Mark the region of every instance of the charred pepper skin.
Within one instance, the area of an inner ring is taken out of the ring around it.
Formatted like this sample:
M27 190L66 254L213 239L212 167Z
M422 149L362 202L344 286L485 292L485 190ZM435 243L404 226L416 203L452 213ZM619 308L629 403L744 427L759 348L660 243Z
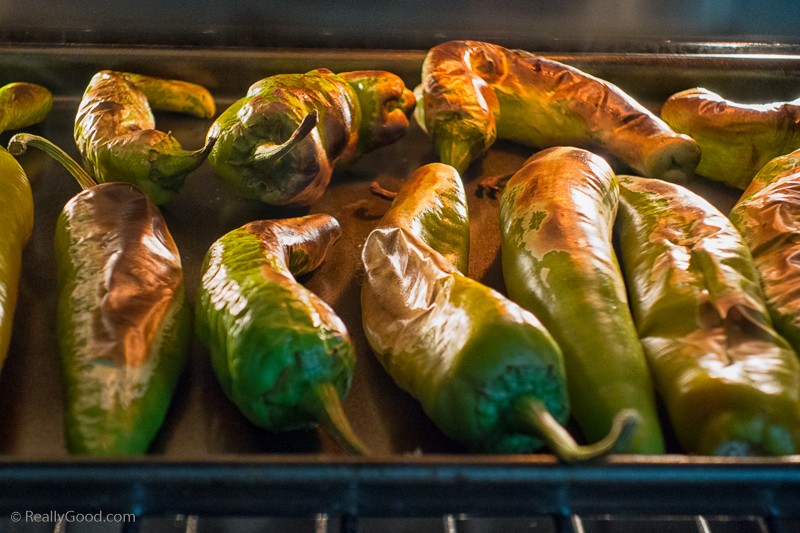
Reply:
M613 156L644 175L672 181L684 181L692 177L700 155L697 145L689 136L678 134L660 119L615 85L570 66L523 51L477 41L450 41L434 47L427 54L422 67L422 84L418 92L417 119L433 140L435 150L442 162L453 165L461 174L499 138L535 147L572 146L596 150Z
M469 223L466 198L459 174L451 166L435 163L418 168L403 184L389 210L365 241L361 257L365 272L361 295L363 328L373 352L395 382L418 400L427 414L445 434L465 445L469 449L482 452L531 452L546 444L563 460L576 461L609 452L620 437L622 426L630 427L631 420L621 420L612 435L591 446L577 446L561 425L569 416L563 361L558 346L536 318L499 293L466 276L469 238Z
M6 359L10 343L21 274L23 250L32 232L33 226L34 206L31 188L24 170L13 156L0 146L0 228L3 228L0 240L0 368ZM23 82L16 82L0 87L0 132L22 128L40 122L45 119L52 106L52 96L49 90L41 86Z
M102 70L92 77L81 100L74 124L74 135L78 150L88 171L98 182L125 181L138 186L158 204L164 204L175 196L183 185L188 174L202 164L213 145L214 139L209 139L204 147L195 151L184 150L178 140L170 134L157 130L152 109L189 114L201 118L211 118L215 112L214 100L210 93L202 86L178 80L169 80L131 73Z
M712 455L780 455L797 453L800 448L800 361L785 340L773 328L753 260L741 236L727 218L703 198L678 185L645 178L622 176L619 221L621 255L634 315L656 384L680 446L689 453Z
M627 452L653 454L664 452L664 441L657 413L653 387L647 364L628 305L624 281L611 241L613 225L618 206L618 185L616 176L604 159L585 150L569 147L558 147L544 150L532 156L508 182L500 199L502 272L509 297L535 314L550 332L563 351L573 417L589 439L596 439L608 432L613 417L621 410L630 409L637 413L639 422Z
M57 327L65 387L65 436L69 452L95 456L139 455L147 451L163 423L180 376L186 364L191 330L190 310L186 302L182 264L178 249L158 208L145 193L132 184L121 182L98 184L62 151L44 139L32 135L18 134L11 138L9 149L20 154L28 145L41 148L67 167L84 188L65 205L57 221L55 237L55 248L59 297Z
M297 218L255 221L229 232L214 243L205 256L196 307L196 332L210 353L213 368L224 391L246 417L257 426L276 431L308 427L320 422L347 452L358 454L367 453L367 448L354 433L346 419L340 402L349 390L355 363L354 349L346 326L324 301L296 281L295 276L313 271L322 262L329 247L339 238L341 231L338 221L329 215L317 214Z
M742 190L746 189L757 172L772 159L800 148L800 100L759 104L745 104L732 101L704 88L697 87L679 92L669 97L661 108L661 116L674 130L687 134L696 140L702 152L697 169L697 174Z
M800 246L800 165L800 149L773 159L760 170L729 213L729 217L739 231L752 254L762 282L768 308L776 329L790 344L800 354L800 267L796 259Z
M303 74L281 74L262 79L251 86L245 97L234 103L219 116L209 131L209 138L219 137L208 160L217 175L242 197L258 200L271 205L310 205L323 194L334 170L349 167L363 154L394 142L405 135L415 103L414 95L397 75L382 71L357 71L335 74L326 69L319 69Z

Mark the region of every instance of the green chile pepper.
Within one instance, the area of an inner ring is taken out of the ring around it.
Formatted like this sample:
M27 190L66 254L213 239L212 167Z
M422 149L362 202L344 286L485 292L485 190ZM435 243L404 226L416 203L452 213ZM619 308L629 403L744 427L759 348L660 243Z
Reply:
M34 135L16 134L10 141L9 150L16 154L23 152L29 145L43 150L65 166L84 189L65 205L57 221L55 241L59 296L57 325L66 395L65 433L70 453L97 455L125 455L146 453L163 422L174 391L187 359L191 328L190 310L185 301L183 270L179 253L160 211L145 193L130 183L110 181L99 185L69 156L47 140Z
M777 102L761 104L746 104L734 102L703 88L691 88L668 97L662 108L661 116L675 130L689 135L697 141L702 153L696 172L707 178L744 190L762 166L774 158L800 148L800 99L788 102Z
M603 158L579 148L559 147L544 150L532 156L508 182L500 201L502 270L509 297L538 316L560 346L564 355L573 416L589 440L607 433L616 413L627 408L636 412L640 421L628 451L634 453L663 453L664 442L657 414L653 387L647 364L628 305L624 282L611 242L612 228L618 205L618 186L615 174Z
M520 50L512 50L493 44L474 41L450 41L431 48L424 61L417 113L418 122L429 132L441 161L452 165L461 173L499 138L541 148L564 145L601 150L646 175L673 181L683 181L692 176L700 156L698 147L690 137L676 133L660 119L616 86L573 67Z
M250 421L259 426L275 431L307 427L320 422L345 450L351 453L367 453L366 447L355 434L345 416L341 403L350 386L355 361L354 350L346 327L332 309L316 295L297 282L294 276L313 271L322 262L328 249L338 238L341 232L338 222L330 215L317 214L296 218L251 222L222 236L211 246L204 259L196 307L196 332L209 351L213 368L224 391Z
M361 292L363 328L373 352L395 382L418 400L429 417L446 434L473 450L497 452L530 452L546 443L560 458L571 462L607 453L630 433L634 419L624 415L608 436L593 445L578 446L562 426L569 414L563 363L559 347L536 318L499 293L464 275L468 261L469 226L466 197L459 174L451 166L435 163L421 167L406 180L381 222L369 235L361 252L365 275Z
M660 396L663 400L680 446L690 453L714 455L777 455L797 453L800 448L800 361L783 338L773 329L753 260L739 233L727 218L703 198L682 187L657 180L626 176L620 178L621 194L619 216L621 258L631 298L634 317Z
M800 179L800 149L789 154L775 158L764 166L755 176L749 186L729 213L729 217L739 231L752 254L762 282L768 308L776 329L800 354L800 267L797 260L797 254L800 249Z
M414 95L397 75L382 71L357 71L335 74L326 69L319 69L303 74L281 74L262 79L251 86L245 97L234 103L219 116L209 131L209 138L219 137L208 158L216 174L242 196L274 205L291 204L308 205L320 197L329 183L333 170L352 165L362 154L394 142L405 134L409 126L409 117L415 105Z
M13 322L16 306L21 269L23 248L30 237L33 227L34 206L31 188L24 170L12 155L0 146L0 225L3 229L0 239L0 368L7 356L11 338ZM11 129L18 129L43 121L52 106L52 94L45 88L31 83L17 82L0 87L0 132Z
M195 151L186 151L171 134L156 130L152 109L184 113L203 118L210 118L215 112L214 101L209 92L201 86L183 81L162 79L137 74L103 70L94 75L86 89L77 112L74 128L74 137L79 151L89 172L98 182L125 181L137 185L158 204L163 204L175 196L184 183L186 175L202 164L213 145L214 139L209 139L204 147Z

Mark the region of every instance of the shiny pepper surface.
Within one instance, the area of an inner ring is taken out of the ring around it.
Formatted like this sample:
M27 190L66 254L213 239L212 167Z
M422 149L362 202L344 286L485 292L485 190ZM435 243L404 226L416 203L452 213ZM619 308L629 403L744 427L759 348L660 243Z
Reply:
M466 198L459 174L451 166L435 163L417 169L402 186L391 207L365 241L361 257L365 272L361 295L363 328L374 354L397 384L417 399L427 414L443 432L472 450L486 452L530 452L546 444L565 461L585 459L609 452L631 420L624 418L609 436L594 445L578 446L561 425L569 416L563 361L558 346L536 318L505 297L465 275L468 260L469 226Z
M148 196L134 185L123 182L96 183L69 156L47 140L33 135L16 134L8 146L17 154L30 145L44 150L64 165L84 188L63 207L56 226L55 245L59 296L57 328L66 394L65 435L70 453L106 456L140 454L147 451L166 417L174 391L186 363L191 330L190 311L185 299L183 269L178 249L158 208Z
M573 416L588 438L595 439L607 433L617 413L628 408L638 414L639 423L628 451L632 453L663 453L664 445L650 374L628 305L624 281L611 242L612 228L618 205L618 179L604 159L585 150L568 147L546 149L532 156L508 182L500 201L502 269L509 296L540 319L563 350Z
M686 452L713 455L777 455L797 453L800 445L800 362L785 340L774 330L750 252L730 220L701 197L680 186L643 178L622 176L619 223L621 255L636 323L660 394L680 445Z
M329 305L296 281L294 276L313 271L321 264L329 247L338 239L341 231L338 221L329 215L317 214L294 218L251 222L222 236L211 246L204 259L201 283L197 297L196 330L200 339L209 349L213 368L224 391L246 417L257 426L276 431L308 427L320 421L347 452L366 453L366 447L354 433L346 419L340 402L350 388L355 361L353 346L345 325Z
M394 142L406 134L415 101L412 93L398 76L384 71L355 71L336 74L326 69L319 69L303 74L281 74L262 79L251 86L245 96L223 111L209 130L208 138L219 137L208 159L216 174L242 196L273 205L295 204L310 205L323 194L329 183L334 170L349 167L363 154Z
M23 249L31 234L33 227L34 206L31 188L24 170L13 156L0 146L0 227L2 231L0 238L0 368L6 358L10 343L17 299L22 262ZM46 89L38 85L19 82L0 87L0 132L11 129L18 129L44 120L52 106L52 94Z
M157 130L152 109L183 113L208 119L216 112L212 95L202 86L178 80L169 80L132 73L103 70L94 75L87 86L79 106L74 125L74 139L89 172L97 182L124 181L137 185L159 205L173 198L182 187L188 173L194 170L204 162L215 140L211 138L202 149L194 151L184 150L176 138L170 134Z

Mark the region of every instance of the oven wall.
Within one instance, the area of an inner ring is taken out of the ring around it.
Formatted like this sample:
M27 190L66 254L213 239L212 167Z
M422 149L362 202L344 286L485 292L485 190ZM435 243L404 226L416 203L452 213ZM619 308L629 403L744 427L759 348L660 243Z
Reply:
M800 3L795 0L612 0L580 0L568 3L557 0L508 1L396 0L387 3L373 0L308 0L304 1L216 0L147 0L125 1L90 0L53 2L49 0L0 0L0 41L46 41L99 42L280 46L413 47L424 48L450 38L475 38L513 45L537 44L557 48L595 47L599 43L646 39L722 40L757 39L788 41L800 40Z

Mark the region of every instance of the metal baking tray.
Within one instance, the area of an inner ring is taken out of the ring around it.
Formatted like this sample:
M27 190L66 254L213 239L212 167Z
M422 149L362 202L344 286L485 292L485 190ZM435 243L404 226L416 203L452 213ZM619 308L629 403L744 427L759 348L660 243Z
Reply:
M53 237L58 212L79 189L68 174L45 155L33 150L19 158L31 179L35 200L35 229L24 253L24 266L11 349L0 380L0 516L18 509L129 512L145 515L189 514L334 515L390 515L421 516L464 512L495 515L569 515L574 513L727 514L784 517L800 516L800 456L773 458L720 458L687 456L670 443L670 453L660 456L618 455L586 464L563 465L546 453L507 456L470 454L436 430L415 401L395 386L371 353L362 332L359 301L360 245L390 203L369 192L372 180L392 190L416 167L436 160L429 140L415 124L407 136L395 144L367 155L347 172L336 173L324 197L308 209L274 208L237 199L217 181L207 163L190 175L179 197L162 208L184 260L188 299L194 299L202 256L216 237L250 220L325 211L339 218L344 234L321 267L302 281L329 302L349 327L359 359L345 409L356 431L377 454L368 458L345 456L324 432L313 430L276 434L253 428L224 396L211 371L206 351L194 340L189 363L165 423L149 454L140 457L103 459L69 456L64 447L61 375L55 333L56 301ZM28 130L52 139L76 158L72 129L76 107L90 77L100 69L126 70L205 84L217 98L218 112L243 95L250 84L267 75L326 67L332 70L383 69L398 73L412 89L418 83L425 50L235 49L0 44L0 82L29 81L47 86L56 96L54 109L45 122ZM672 93L698 84L740 100L764 101L795 98L800 92L800 53L755 54L736 46L689 53L670 51L545 54L616 83L654 111ZM497 200L477 194L481 177L513 171L533 152L527 148L499 141L481 162L474 164L463 177L469 194L472 229L471 276L502 291ZM156 115L159 129L172 131L186 148L199 147L211 122L164 113ZM734 190L698 179L689 185L726 211L738 197ZM4 145L11 134L0 136Z

